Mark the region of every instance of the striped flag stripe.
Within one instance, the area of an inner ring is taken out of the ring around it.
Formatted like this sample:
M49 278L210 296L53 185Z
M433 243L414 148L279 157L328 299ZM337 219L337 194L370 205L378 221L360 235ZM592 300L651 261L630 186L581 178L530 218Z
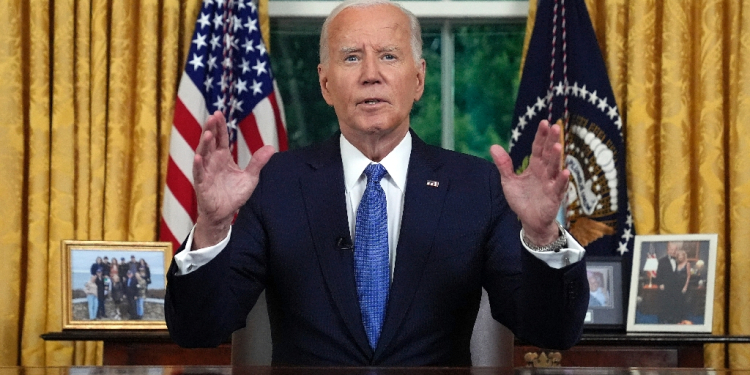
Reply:
M285 120L282 114L283 108L280 102L276 100L276 93L279 90L276 90L269 95L269 100L271 104L273 110L276 127L278 138L278 144L281 146L277 146L277 151L285 151L288 143L286 131L286 125ZM276 89L276 86L274 81L274 85Z
M189 145L179 132L173 132L170 141L170 157L169 162L174 163L179 170L188 180L191 186L194 184L192 170L193 161L195 154L195 149ZM167 176L169 179L170 173L168 172Z
M189 214L185 210L183 206L174 196L171 189L168 186L165 190L163 207L165 212L169 212L171 215L165 215L163 219L176 241L178 247L180 242L186 239L194 223Z
M193 189L176 189L171 191L177 201L189 215L191 220L195 221L197 214L197 204L195 194ZM171 185L180 186L191 186L193 185L177 166L172 157L169 157L167 174L171 180Z

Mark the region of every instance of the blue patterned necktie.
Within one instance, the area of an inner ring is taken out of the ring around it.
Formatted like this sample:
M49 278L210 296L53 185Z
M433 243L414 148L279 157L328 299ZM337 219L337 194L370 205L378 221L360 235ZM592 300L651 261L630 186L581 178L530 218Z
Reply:
M387 172L381 164L371 164L363 171L367 176L367 185L357 211L355 232L354 255L355 276L360 307L363 321L370 346L374 349L377 345L385 315L390 283L389 251L387 221L387 206L385 193L380 184L380 180Z

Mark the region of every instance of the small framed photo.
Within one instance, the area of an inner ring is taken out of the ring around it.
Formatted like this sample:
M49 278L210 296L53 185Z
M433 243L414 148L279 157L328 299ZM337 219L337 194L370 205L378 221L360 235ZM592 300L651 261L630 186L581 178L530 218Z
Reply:
M710 333L712 329L712 321L716 258L718 236L714 234L686 234L682 235L639 235L635 237L635 243L628 310L627 332L697 332Z
M625 325L624 317L622 264L620 258L610 257L586 257L586 268L590 291L589 304L584 322L584 329L589 330L605 329L610 330L624 329Z
M62 242L62 267L63 329L166 329L164 310L164 299L166 291L166 272L172 258L171 242L122 242L100 241L73 241L67 240Z

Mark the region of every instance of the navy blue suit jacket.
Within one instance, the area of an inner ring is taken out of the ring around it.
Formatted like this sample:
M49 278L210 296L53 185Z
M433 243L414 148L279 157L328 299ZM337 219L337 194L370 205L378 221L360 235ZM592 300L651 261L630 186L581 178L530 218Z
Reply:
M358 304L351 249L342 249L341 243L352 243L347 220L343 171L337 135L320 145L274 155L263 169L258 187L237 217L228 246L208 264L187 275L175 276L176 267L173 263L169 273L165 306L167 323L173 340L184 347L215 346L225 341L233 331L244 326L247 314L265 288L271 325L274 364L384 366L470 366L469 344L483 286L488 291L493 317L511 329L520 339L546 348L568 348L579 340L588 300L588 285L583 261L557 271L524 250L519 239L520 224L503 197L498 169L488 161L427 145L413 133L413 144L408 171L401 229L386 316L378 346L374 350L369 347ZM428 186L428 180L440 182L438 187Z

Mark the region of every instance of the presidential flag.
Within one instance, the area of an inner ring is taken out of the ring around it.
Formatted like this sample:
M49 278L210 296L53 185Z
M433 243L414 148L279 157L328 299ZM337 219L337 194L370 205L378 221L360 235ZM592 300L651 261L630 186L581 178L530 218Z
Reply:
M218 110L222 111L227 120L231 150L238 165L243 168L249 163L252 153L268 143L283 152L287 147L287 138L282 104L271 68L268 52L261 36L257 5L250 0L204 0L195 28L184 72L180 80L170 140L170 149L160 234L161 240L172 242L175 250L186 239L197 217L196 200L193 186L192 163L202 130L208 116Z
M615 255L632 256L634 229L627 191L625 164L625 150L622 132L622 121L584 0L540 0L524 67L515 108L511 138L509 148L516 170L521 171L527 165L536 128L541 120L546 119L553 123L559 123L564 129L564 165L572 172L562 211L562 220L572 235L586 248L588 255Z

